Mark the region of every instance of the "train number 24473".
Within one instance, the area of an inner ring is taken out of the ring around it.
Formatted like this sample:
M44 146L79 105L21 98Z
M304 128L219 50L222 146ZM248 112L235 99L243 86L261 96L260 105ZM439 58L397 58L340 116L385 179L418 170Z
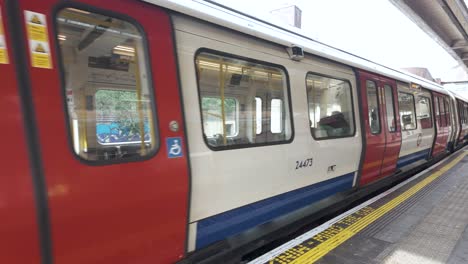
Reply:
M296 169L295 167L296 171L298 169L304 168L311 167L313 163L313 159L311 158L304 160L296 161Z

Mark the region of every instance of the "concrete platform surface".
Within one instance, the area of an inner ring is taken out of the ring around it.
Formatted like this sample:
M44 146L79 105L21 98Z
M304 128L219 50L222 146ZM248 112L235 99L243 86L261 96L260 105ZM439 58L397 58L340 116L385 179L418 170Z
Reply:
M467 152L462 150L443 161L416 175L395 187L304 234L250 262L251 264L270 263L284 264L289 263L348 263L352 264L375 263L395 264L400 263L408 264L425 263L444 263L457 264L468 263L468 161Z

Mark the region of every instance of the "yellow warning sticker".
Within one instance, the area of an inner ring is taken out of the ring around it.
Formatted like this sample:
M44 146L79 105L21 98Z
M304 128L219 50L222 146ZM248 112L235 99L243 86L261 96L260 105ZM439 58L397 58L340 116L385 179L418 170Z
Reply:
M46 27L41 25L35 25L31 23L28 26L28 31L30 39L40 41L44 41L44 42L48 41L47 36Z
M7 50L5 37L4 35L3 20L1 6L0 9L0 64L7 64L9 63Z
M48 33L47 29L46 16L43 14L26 10L24 11L29 42L30 53L31 57L31 63L32 67L43 68L51 69L52 67Z

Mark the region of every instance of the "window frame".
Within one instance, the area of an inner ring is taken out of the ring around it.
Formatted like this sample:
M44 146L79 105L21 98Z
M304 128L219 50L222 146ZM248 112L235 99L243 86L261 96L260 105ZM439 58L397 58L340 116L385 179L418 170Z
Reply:
M379 128L378 132L372 132L371 124L369 119L369 130L370 134L375 135L380 135L382 132L382 122L380 114L381 113L380 104L380 98L379 87L377 81L369 79L366 79L366 90L367 108L367 115L369 115L369 103L368 88L367 83L370 82L374 83L376 92L377 107L377 111L379 124Z
M59 77L59 81L60 93L62 97L62 104L65 121L68 147L73 157L83 164L90 166L102 166L126 163L147 161L155 157L159 152L161 148L161 139L159 127L159 116L156 105L157 100L155 90L156 88L153 75L153 69L151 61L151 55L149 42L145 28L133 17L123 14L100 8L87 4L75 2L60 2L54 8L51 13L51 26L52 34L54 39L51 43L51 50L54 49L56 56L55 60ZM66 77L63 56L60 46L60 42L56 38L59 34L59 22L58 24L59 13L68 8L73 8L104 16L118 19L133 25L140 35L141 39L141 44L144 52L142 57L145 58L144 64L146 69L146 74L150 103L150 107L153 117L152 127L154 132L155 137L153 140L154 147L147 152L145 156L133 156L125 159L93 160L85 159L75 152L73 140L73 133L70 120L71 120L66 97ZM174 45L173 50L176 50Z
M315 141L327 140L344 138L355 137L357 132L355 119L356 119L355 109L354 102L354 98L353 87L351 81L348 79L343 78L311 71L307 71L305 75L304 82L305 80L305 96L307 103L307 120L309 125L310 123L310 108L308 107L309 101L308 103L307 84L307 77L309 74L327 78L343 81L348 83L350 91L352 115L353 133L349 135L345 136L330 136L326 137L318 138L315 137L311 127L308 125L311 135Z
M204 130L204 124L202 115L200 114L201 133L205 144L211 151L220 151L251 148L257 147L279 145L292 143L295 137L294 120L293 114L289 74L285 66L282 65L243 56L226 52L205 47L201 47L196 50L193 59L193 63L196 79L195 79L197 90L199 110L202 114L201 101L202 95L199 82L200 74L198 70L196 61L198 56L202 53L206 53L214 55L226 57L232 59L244 60L245 61L270 67L276 67L284 72L285 82L286 87L285 96L287 96L288 104L288 108L284 110L289 110L289 119L291 130L291 135L289 139L280 141L245 144L239 144L223 146L213 146L208 143L208 139L205 135ZM256 94L253 98L258 97Z
M396 113L395 105L394 96L393 92L395 88L391 85L387 83L384 83L383 88L384 92L384 96L386 99L386 92L385 94L386 87L389 87L391 91L392 104L393 116L395 128L392 132L387 126L388 129L386 130L390 133L394 133L398 132L398 128L397 124ZM385 99L385 106L387 106L387 103ZM388 121L386 119L387 123L386 125L388 126ZM387 107L386 110L386 115L387 113ZM387 116L385 117L387 118Z
M403 119L400 116L400 124L402 128L401 127L401 131L409 131L416 130L418 129L418 125L416 113L416 104L414 94L413 94L409 92L401 91L401 90L397 92L399 93L406 94L412 96L413 100L413 113L415 124L415 128L411 129L404 129L404 125L401 123ZM400 104L398 101L399 105L399 110L402 110L401 109ZM399 112L400 115L400 111Z

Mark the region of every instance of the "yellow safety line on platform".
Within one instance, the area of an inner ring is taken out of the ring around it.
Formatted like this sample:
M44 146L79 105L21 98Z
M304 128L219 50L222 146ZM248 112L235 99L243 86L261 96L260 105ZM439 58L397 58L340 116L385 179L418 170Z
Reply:
M269 261L268 263L289 264L306 264L313 263L352 237L360 231L381 217L385 214L411 197L419 191L449 170L464 158L468 153L464 152L456 158L420 182L382 206L376 209L369 206L364 207L357 212L345 218L334 224L322 232L294 247L287 250Z

